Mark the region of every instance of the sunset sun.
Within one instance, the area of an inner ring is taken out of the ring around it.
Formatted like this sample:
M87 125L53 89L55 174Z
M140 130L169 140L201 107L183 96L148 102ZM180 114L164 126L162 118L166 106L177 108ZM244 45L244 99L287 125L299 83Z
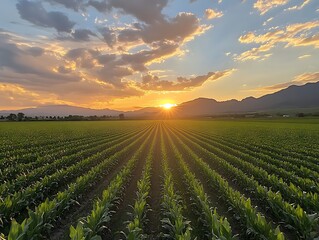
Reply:
M171 108L176 106L176 104L166 103L164 104L162 104L161 107L167 110L170 110Z

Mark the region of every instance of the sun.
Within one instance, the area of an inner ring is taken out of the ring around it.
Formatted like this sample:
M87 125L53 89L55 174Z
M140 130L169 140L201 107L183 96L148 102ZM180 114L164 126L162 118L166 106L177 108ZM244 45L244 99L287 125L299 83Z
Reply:
M176 106L176 104L166 103L164 104L162 104L161 107L167 110L171 109L171 108Z

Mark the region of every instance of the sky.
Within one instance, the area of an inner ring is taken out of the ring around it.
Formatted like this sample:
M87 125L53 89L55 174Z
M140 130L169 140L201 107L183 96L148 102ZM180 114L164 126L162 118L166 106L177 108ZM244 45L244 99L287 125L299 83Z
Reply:
M177 104L200 97L213 98L220 101L235 99L240 100L249 96L257 97L278 91L291 85L302 85L306 83L319 81L319 0L140 0L1 0L0 6L0 109L18 109L43 105L65 104L93 108L107 108L123 110L132 110L144 107L155 107L166 103Z

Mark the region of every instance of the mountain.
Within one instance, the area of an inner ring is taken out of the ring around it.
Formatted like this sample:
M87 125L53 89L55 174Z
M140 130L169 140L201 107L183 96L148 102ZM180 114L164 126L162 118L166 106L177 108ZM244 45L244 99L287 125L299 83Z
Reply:
M308 83L302 86L296 86L294 85L280 91L257 98L251 97L246 98L240 101L234 99L226 101L219 102L213 99L203 98L194 99L194 100L182 103L170 111L163 110L162 108L154 107L143 108L138 110L122 112L117 110L105 109L100 110L66 105L55 105L41 106L34 108L30 108L8 111L0 111L0 114L5 116L14 113L22 112L27 116L66 116L71 115L94 116L94 115L101 116L105 115L110 116L117 116L121 113L124 113L126 117L133 118L155 118L178 117L191 117L215 115L260 112L268 112L284 110L299 111L303 109L315 108L319 108L319 82L315 83Z
M286 109L319 108L319 82L315 83L308 83L302 86L296 86L294 85L280 91L257 98L251 97L246 98L240 101L236 100L231 100L222 102L218 102L214 99L200 98L187 102L183 103L176 107L176 111L180 117L184 116L196 116L213 115L233 113L265 112Z
M36 116L67 116L72 115L93 116L95 115L100 116L104 116L102 115L111 116L117 116L122 112L118 111L109 109L93 109L73 106L65 105L47 105L43 106L39 106L35 108L27 108L18 110L14 110L0 111L0 115L9 115L10 113L14 113L16 114L20 112L24 113L27 116L33 117Z

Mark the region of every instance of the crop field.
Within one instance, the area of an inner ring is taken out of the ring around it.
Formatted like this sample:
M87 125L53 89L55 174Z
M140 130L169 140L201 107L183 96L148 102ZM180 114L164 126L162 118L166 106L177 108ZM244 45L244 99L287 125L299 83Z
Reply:
M276 120L252 120L214 120L118 121L94 122L50 122L0 123L0 239L18 240L53 239L93 240L104 239L198 239L258 239L271 240L294 239L319 239L319 120L298 119Z

